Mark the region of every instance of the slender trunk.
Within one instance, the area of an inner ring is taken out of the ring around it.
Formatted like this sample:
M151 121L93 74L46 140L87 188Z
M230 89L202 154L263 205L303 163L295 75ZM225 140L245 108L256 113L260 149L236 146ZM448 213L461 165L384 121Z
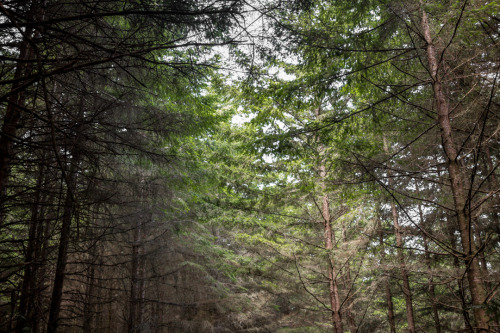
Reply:
M353 306L352 295L347 295L346 304L346 311L345 309L347 320L348 325L351 333L356 333L358 330L353 312ZM343 277L344 279L344 289L348 291L352 289L352 284L349 259L345 264ZM342 229L343 243L347 245L347 230L344 222L342 222Z
M339 294L337 275L336 269L334 265L335 263L332 256L333 244L334 243L332 235L331 220L329 209L329 200L328 195L324 194L322 200L322 213L324 221L324 231L325 247L328 253L329 259L329 267L328 276L329 286L330 302L332 310L332 319L335 333L343 333L343 329L340 305L341 305ZM323 178L325 175L324 166L319 167Z
M399 216L394 202L391 202L391 208L393 220L395 236L396 238L397 253L399 264L400 271L403 284L403 292L405 296L406 310L407 319L408 325L408 332L414 333L415 331L414 315L412 301L412 293L410 287L408 273L404 257L403 248L403 243L402 234L399 223Z
M115 302L113 295L113 290L112 286L108 284L106 287L108 288L108 298L107 296L108 302L107 307L108 307L106 331L106 333L110 333L115 331L114 326L113 306L114 300Z
M423 233L423 241L424 245L425 257L426 262L429 276L428 281L428 285L429 299L430 297L432 311L436 333L441 333L441 327L439 313L437 307L435 290L435 286L433 280L430 255L428 251L428 242L427 237L425 233Z
M429 251L427 235L424 231L422 234L425 254L425 259L427 267L428 275L429 275L428 280L428 287L429 295L436 332L437 333L441 333L441 327L439 315L437 307L436 297L435 290L435 286L433 280L433 276L431 262L432 262ZM422 207L419 203L418 208L419 216L421 225L424 226L425 224ZM416 187L417 195L420 191L419 190L418 181Z
M396 240L397 254L399 265L400 272L403 284L403 291L405 298L408 329L409 333L414 333L415 329L414 314L412 300L412 294L409 281L408 273L405 261L403 249L403 243L402 232L399 223L399 216L394 200L391 200L391 210L393 221L394 231ZM391 187L393 182L392 177L392 173L390 169L388 171L388 177L389 187ZM386 138L383 138L384 144L384 150L387 155L389 150Z
M93 328L94 312L94 297L96 280L95 277L95 266L93 260L95 258L96 252L95 245L90 250L90 264L89 271L86 282L85 295L85 299L83 313L83 326L83 332L92 332Z
M388 308L388 321L390 328L390 333L396 333L395 324L394 308L392 300L392 295L390 287L390 275L388 269L384 269L385 278L384 279L384 285L386 300ZM383 265L385 260L385 255L384 236L381 221L379 217L377 221L379 232L379 236L381 264ZM377 205L377 212L380 207Z
M67 187L64 205L58 250L58 255L54 280L47 327L47 333L56 333L58 329L63 290L70 238L71 224L75 207L76 199L75 201L77 178L77 164L78 166L80 152L78 146L75 146L75 150L71 162L71 166L66 178L67 183Z
M132 252L132 268L131 287L129 307L129 312L128 333L139 333L142 329L142 303L144 286L143 275L142 262L145 258L142 258L143 249L142 242L142 227L141 222L137 218L134 230Z
M465 256L464 259L467 270L467 277L472 299L474 316L477 328L480 333L489 331L489 318L484 305L486 298L486 294L481 275L477 254L477 250L471 230L472 225L470 213L468 207L468 199L465 187L465 178L460 169L460 165L452 134L452 129L449 112L449 107L438 72L440 65L436 57L436 51L431 36L430 28L426 12L422 9L422 28L424 37L427 44L426 47L428 63L433 83L434 97L436 104L438 116L438 121L441 132L442 145L447 161L447 166L450 179L450 184L453 195L454 205L461 238L462 248Z
M457 286L460 297L461 305L461 311L464 322L465 329L472 333L473 331L470 321L469 315L465 301L465 293L462 280L459 278L457 278ZM450 214L445 211L444 215L446 219L446 230L451 249L458 253L457 244L455 236L455 227L451 223L452 219ZM457 272L454 276L459 276L463 274L461 274L460 263L457 255L453 255L453 266ZM441 178L441 167L438 166L437 170L437 174L440 180Z
M329 199L326 190L325 179L327 175L324 158L322 156L324 152L324 147L320 143L319 147L319 151L322 159L320 163L319 170L321 181L321 187L323 192L322 199L322 214L324 226L324 233L325 247L327 251L329 260L328 278L330 302L331 305L333 328L334 333L343 333L343 328L341 312L341 304L338 287L337 273L332 253L334 241L334 237L332 233ZM316 111L316 117L319 117L320 113L319 107Z
M17 310L16 308L18 296L17 295L17 291L13 288L10 292L10 311L8 323L7 327L9 332L15 328L15 315Z
M85 301L83 315L83 332L92 332L92 324L94 316L93 315L93 297L95 281L95 269L93 265L90 268L89 276L87 278L85 296Z
M31 216L29 230L28 243L26 253L26 262L20 296L19 313L16 325L16 332L23 333L25 326L32 327L33 324L30 319L30 308L29 303L38 297L34 293L37 288L35 282L37 265L36 261L41 259L36 256L37 248L42 245L37 237L40 233L40 230L43 226L39 219L42 183L44 178L44 166L42 163L39 167L34 204L33 202L31 209Z
M95 332L105 332L105 295L105 287L103 284L105 274L103 274L104 261L102 252L100 252L97 272L96 273L97 277L96 278L96 290L95 295L96 293L95 316Z
M44 220L43 227L39 229L37 238L40 243L35 252L35 258L37 258L36 283L36 296L32 301L31 307L28 312L31 313L32 321L33 325L32 330L33 333L40 333L42 330L42 323L46 323L45 313L39 310L44 308L47 301L42 293L49 286L47 270L47 265L44 264L48 258L51 247L50 241L53 233L51 226L51 222L56 219L54 212L48 211L46 207L42 207L40 215L41 219ZM51 204L52 197L46 202Z
M467 305L465 302L466 297L465 292L463 285L463 281L459 278L457 278L457 283L458 291L460 296L462 315L464 322L465 328L470 332L474 332L470 321L469 314L467 309ZM452 249L457 249L457 244L454 233L454 228L449 228L449 234L450 244ZM461 271L459 259L456 255L453 258L453 265L458 273L458 275L461 275Z
M161 331L162 323L161 318L164 316L161 316L161 311L159 302L155 302L155 303L153 306L153 310L154 318L153 322L154 332L156 333L160 333ZM162 299L162 297L159 292L156 299Z

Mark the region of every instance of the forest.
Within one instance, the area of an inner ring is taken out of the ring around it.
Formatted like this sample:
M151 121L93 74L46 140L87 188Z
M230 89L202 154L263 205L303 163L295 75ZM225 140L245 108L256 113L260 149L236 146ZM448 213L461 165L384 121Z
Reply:
M0 0L0 333L222 333L241 332L312 333L500 332L500 0Z

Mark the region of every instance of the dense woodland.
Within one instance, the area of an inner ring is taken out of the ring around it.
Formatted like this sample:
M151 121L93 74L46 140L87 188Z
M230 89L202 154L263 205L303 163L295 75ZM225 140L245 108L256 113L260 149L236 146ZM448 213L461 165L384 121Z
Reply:
M32 333L93 332L113 333L334 332L500 332L500 1L493 0L70 0L0 0L0 332Z

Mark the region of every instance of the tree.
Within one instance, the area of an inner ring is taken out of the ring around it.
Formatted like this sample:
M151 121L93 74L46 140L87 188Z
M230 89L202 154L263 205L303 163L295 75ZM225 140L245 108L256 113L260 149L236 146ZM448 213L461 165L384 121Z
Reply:
M181 138L204 128L200 125L212 121L211 109L203 104L202 85L216 59L208 56L210 46L232 43L227 32L240 8L239 1L218 1L210 3L165 1L161 2L75 2L71 3L31 1L23 4L13 1L1 5L3 19L0 25L3 34L2 61L1 101L0 176L2 245L10 256L2 261L9 264L9 273L2 276L2 293L12 293L8 314L11 319L4 327L21 331L29 327L39 331L41 322L48 322L47 331L57 332L67 309L68 279L73 268L72 260L78 260L80 248L80 226L93 224L93 206L99 204L102 211L109 211L124 199L143 200L116 192L111 185L123 182L135 182L120 165L137 162L159 164L172 161ZM95 271L90 275L87 296L91 298L96 273L93 265L88 265ZM97 237L107 237L110 226L103 222L101 234ZM35 309L42 301L50 305L50 309ZM98 256L103 254L95 250L97 243L88 246ZM51 284L51 296L47 298L45 288ZM16 291L20 285L24 285L19 296ZM33 165L40 174L32 173ZM22 251L26 241L28 252ZM29 229L23 222L30 220ZM86 314L92 311L90 303Z
M344 181L375 182L386 192L401 212L396 227L409 232L414 251L426 253L421 242L429 243L448 260L440 262L441 268L450 270L456 260L466 281L457 275L465 329L484 331L493 328L490 314L494 291L487 291L486 276L491 276L485 248L475 244L497 244L485 231L489 229L488 216L496 216L495 209L487 203L495 198L497 190L488 186L496 177L495 165L490 163L489 172L481 172L480 160L496 136L497 82L496 30L494 5L485 2L449 1L445 5L436 2L414 3L360 1L355 3L339 1L335 3L314 2L311 9L295 15L285 12L277 12L276 29L283 38L276 43L293 55L301 68L306 68L309 74L307 87L334 99L347 101L343 108L318 121L310 122L300 128L292 127L273 137L275 146L280 148L291 147L290 142L304 134L338 130L342 122L351 130L361 123L374 141L372 146L341 146L345 152L340 159L350 164L354 170ZM435 227L424 223L425 213L420 219L416 218L423 205L443 226ZM380 131L391 141L393 153L389 156L383 152ZM283 87L306 81L298 76L292 83L280 83ZM411 327L411 300L407 300L410 331ZM409 295L410 283L405 281L404 294ZM300 97L305 105L310 97L303 93ZM469 312L473 313L475 323L469 324ZM279 61L273 60L269 66L279 66ZM418 186L424 196L414 193ZM442 234L443 229L450 230L448 236ZM274 98L280 98L279 92L276 88ZM448 319L448 325L454 326L453 319ZM433 196L426 195L432 190L436 191ZM278 43L287 39L287 46ZM405 254L401 252L399 256L403 261ZM454 246L457 240L462 248ZM290 57L280 59L286 63Z

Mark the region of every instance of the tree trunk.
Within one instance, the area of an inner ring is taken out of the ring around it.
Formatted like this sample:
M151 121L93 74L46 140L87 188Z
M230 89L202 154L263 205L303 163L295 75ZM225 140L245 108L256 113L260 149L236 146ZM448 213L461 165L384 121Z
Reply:
M18 319L16 325L16 332L21 333L23 332L26 326L33 328L33 323L30 317L31 315L31 308L29 303L38 298L35 294L36 290L38 289L35 282L36 278L38 263L42 258L36 256L36 254L40 252L41 241L38 237L42 234L40 229L42 229L43 225L40 220L40 208L42 183L45 177L44 174L45 169L43 164L40 164L38 173L36 189L34 194L35 198L31 208L31 216L29 228L28 244L26 251L26 260L20 296Z
M329 267L328 276L329 286L330 302L332 310L332 318L334 330L335 333L343 333L343 329L340 305L341 305L338 287L337 275L332 254L333 246L333 241L331 225L331 219L329 209L329 200L328 195L324 194L322 202L322 213L324 221L324 231L325 247L328 253L329 259ZM326 174L324 165L320 169L323 178Z
M338 287L337 274L332 252L334 241L334 237L332 233L331 222L329 199L328 195L326 193L325 179L327 175L325 163L323 156L324 152L324 147L320 143L319 148L319 152L322 159L320 163L319 170L321 181L321 187L323 192L322 199L322 209L321 213L323 218L324 230L325 249L327 250L329 260L328 277L330 304L331 305L333 329L334 333L343 333L343 329L341 311L341 305ZM316 111L316 117L319 117L320 113L319 107Z
M385 271L386 279L384 279L384 283L386 300L388 308L388 320L390 328L390 333L396 333L395 324L394 308L392 300L392 295L390 287L390 275L387 270L383 270ZM384 237L381 223L380 218L378 221L380 249L381 263L383 263L385 258L385 254Z
M56 333L58 328L65 275L70 238L71 224L76 201L75 194L76 196L77 172L80 153L77 143L76 144L71 161L71 166L66 178L67 183L67 187L64 206L58 251L58 255L54 280L47 327L47 333Z
M422 233L426 264L429 277L428 280L428 287L429 295L436 332L437 333L441 333L441 327L439 315L436 302L435 287L433 282L433 278L431 262L432 262L429 251L428 246L428 241L427 236L425 232ZM422 207L420 203L418 206L419 217L421 226L425 226L425 224ZM417 181L416 188L417 194L419 194L419 187Z
M436 333L441 333L441 327L438 309L437 309L435 289L431 269L431 260L430 255L428 251L428 242L427 237L425 233L422 234L423 238L425 257L429 276L428 280L428 284L429 298L430 298L433 317L436 331Z
M403 284L403 292L405 296L406 310L408 329L409 333L414 333L415 329L414 314L412 302L412 294L410 286L409 279L404 256L403 247L403 241L401 229L399 223L399 217L397 209L393 199L391 199L391 211L393 220L394 230L396 240L397 254L399 265L400 272ZM389 168L387 172L388 178L389 187L391 187L393 182L392 177L392 173ZM389 150L385 135L383 139L385 153L388 154Z
M353 306L352 295L347 295L346 303L346 309L345 311L350 332L352 333L356 333L358 330L355 319L353 311ZM352 284L349 259L344 265L344 272L343 276L344 280L344 290L348 291L352 289ZM347 230L343 221L342 223L342 229L343 243L347 245Z
M457 278L457 283L458 291L460 295L462 315L464 322L465 328L471 332L474 332L470 321L469 315L465 301L465 291L463 285L463 281L459 278ZM450 244L452 249L457 249L457 253L458 251L456 241L454 233L455 227L449 228L448 232L448 236L450 240ZM453 265L456 269L457 275L461 275L460 263L458 258L455 254L453 257Z
M51 243L50 241L53 234L53 231L51 227L51 222L56 219L56 213L47 209L46 207L42 207L40 217L44 218L43 228L39 228L39 233L37 237L41 244L40 245L35 253L35 257L37 258L37 263L36 288L37 286L36 297L32 301L32 306L29 310L31 314L33 326L31 331L34 333L38 333L42 332L42 323L45 323L45 316L40 309L44 308L47 302L42 294L49 282L48 283L47 265L44 265L49 255L51 247ZM49 198L49 200L56 198Z
M410 287L408 274L404 257L403 248L403 244L402 233L399 224L399 218L397 210L394 202L391 202L391 208L393 220L395 236L396 238L397 253L399 264L400 271L403 284L403 292L405 296L406 310L407 319L408 325L408 330L410 333L414 333L415 331L414 315L412 301L412 293Z
M85 298L83 312L83 326L83 332L93 332L93 325L95 309L94 298L96 284L94 259L96 255L96 245L93 245L90 250L89 261L89 272L86 280L85 293Z
M137 218L134 230L132 252L131 287L129 307L129 312L128 333L140 333L142 330L143 304L144 292L143 261L142 230L143 226L141 225L141 221Z
M474 316L478 332L482 333L489 331L489 318L484 305L486 298L485 290L482 279L477 255L477 251L471 229L472 223L468 205L468 198L465 186L465 178L460 169L460 165L452 134L452 128L449 113L449 107L438 72L440 65L436 57L436 51L433 42L427 15L422 7L422 27L423 33L426 43L427 58L434 92L434 97L436 104L439 124L441 132L442 145L447 161L447 166L450 179L450 184L453 195L454 206L457 217L458 226L460 233L465 265L467 268L467 277L472 299Z

